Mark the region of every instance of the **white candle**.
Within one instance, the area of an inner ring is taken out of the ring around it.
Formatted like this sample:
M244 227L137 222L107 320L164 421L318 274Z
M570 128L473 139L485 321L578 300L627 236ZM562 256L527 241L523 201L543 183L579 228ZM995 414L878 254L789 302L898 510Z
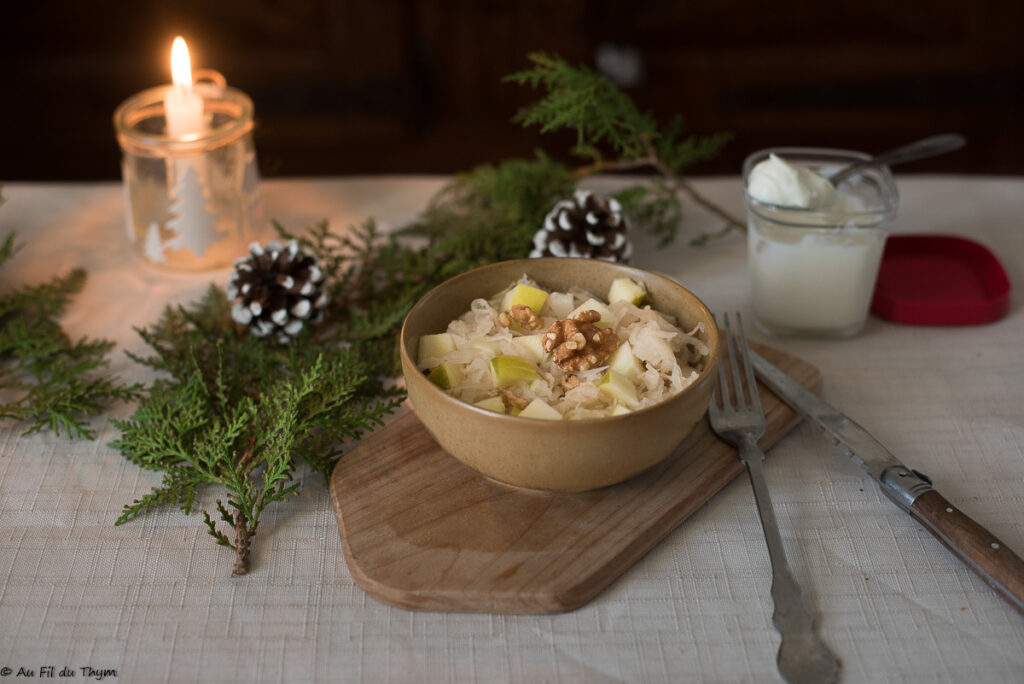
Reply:
M203 101L201 96L193 90L190 58L185 41L179 35L173 42L171 54L171 64L173 87L169 90L164 102L167 127L167 134L172 137L181 138L201 134L203 127Z

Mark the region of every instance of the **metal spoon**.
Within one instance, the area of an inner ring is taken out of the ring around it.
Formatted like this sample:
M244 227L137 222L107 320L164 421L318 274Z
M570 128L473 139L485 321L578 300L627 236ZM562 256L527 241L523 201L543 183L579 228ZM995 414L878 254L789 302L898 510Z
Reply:
M944 134L926 138L886 152L871 158L855 162L827 178L834 186L838 186L842 181L861 170L868 167L895 164L943 154L962 147L966 142L965 138L958 134Z

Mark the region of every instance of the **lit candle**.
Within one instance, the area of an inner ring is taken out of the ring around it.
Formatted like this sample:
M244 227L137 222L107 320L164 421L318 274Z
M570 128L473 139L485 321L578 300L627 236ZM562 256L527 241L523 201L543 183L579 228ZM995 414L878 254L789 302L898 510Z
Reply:
M179 36L174 39L171 54L171 65L173 86L168 92L164 102L167 127L167 134L172 137L179 138L201 134L203 127L203 99L193 88L190 58L187 46L183 38Z
M114 113L114 124L123 153L122 166L126 197L126 216L135 252L147 261L174 270L194 271L227 266L256 236L259 217L258 178L252 133L253 104L247 95L228 86L221 73L208 69L193 71L186 44L179 36L170 51L172 82L149 88L126 99Z

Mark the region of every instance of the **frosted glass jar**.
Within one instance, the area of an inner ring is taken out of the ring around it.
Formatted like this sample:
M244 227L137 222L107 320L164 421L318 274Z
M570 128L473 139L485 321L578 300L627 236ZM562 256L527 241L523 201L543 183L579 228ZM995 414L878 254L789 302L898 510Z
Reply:
M779 207L758 201L747 192L749 175L754 166L774 154L790 162L804 165L826 176L853 162L869 156L852 151L810 148L771 148L749 155L742 166L748 221L748 262L752 311L757 328L768 334L781 336L846 337L855 335L863 328L871 301L889 224L897 213L898 197L894 181L888 167L868 168L846 180L839 186L840 201L831 208L822 210Z
M168 85L147 89L125 100L114 113L114 125L122 152L122 171L125 196L127 236L138 256L158 267L180 271L203 271L225 267L246 253L247 245L260 231L262 221L256 153L253 138L253 103L247 95L227 85L220 73L210 70L195 70L196 79L207 79L193 87L203 100L203 129L200 133L173 137L168 133L164 102L173 86Z

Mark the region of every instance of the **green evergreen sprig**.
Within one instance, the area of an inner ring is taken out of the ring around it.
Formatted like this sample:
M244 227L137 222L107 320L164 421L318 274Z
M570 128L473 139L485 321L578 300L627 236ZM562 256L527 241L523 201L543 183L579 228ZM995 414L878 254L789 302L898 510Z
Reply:
M543 53L528 55L532 67L508 76L504 80L548 91L538 101L522 109L515 118L524 126L539 126L542 134L567 129L576 132L576 143L571 152L588 159L589 163L574 170L576 179L601 172L649 169L661 176L656 182L636 186L617 194L629 219L658 236L661 247L675 240L682 216L681 193L724 220L726 231L745 227L744 223L700 194L681 174L695 164L715 157L731 138L731 134L719 133L703 136L686 133L683 118L677 115L662 127L652 113L640 111L632 99L602 75L585 66L573 66L560 57ZM700 235L693 241L699 245L712 236Z
M139 387L124 384L104 372L109 363L108 354L115 343L106 340L72 339L64 332L58 320L72 296L81 291L86 279L84 270L76 269L41 284L21 287L0 296L0 385L4 398L0 406L0 419L28 424L25 435L48 429L74 437L92 439L95 433L89 426L90 418L102 412L114 401L132 399ZM0 267L4 266L17 251L14 234L9 234L0 247Z
M520 111L516 118L523 126L539 125L542 133L555 132L562 129L575 130L577 140L573 152L597 160L602 158L601 145L607 145L622 159L631 160L646 156L647 150L643 137L657 136L657 123L651 114L641 112L630 97L600 74L585 66L572 66L562 58L544 53L533 53L527 56L533 67L505 76L505 81L544 89L548 92L538 101Z
M159 506L177 506L188 514L196 508L201 490L210 486L224 489L227 505L218 500L219 519L228 522L233 539L218 528L208 512L203 511L205 524L217 543L235 549L234 575L248 573L253 539L266 506L295 496L301 485L294 472L299 461L327 479L346 445L383 424L383 418L397 407L403 394L386 387L374 372L377 364L373 350L360 344L342 345L317 344L309 333L286 348L263 342L230 321L230 305L223 290L211 286L204 298L190 307L168 307L156 325L138 331L153 352L148 356L133 355L134 360L165 375L148 387L131 419L113 421L122 437L111 444L127 459L145 469L165 472L161 485L125 507L115 524L122 524Z

